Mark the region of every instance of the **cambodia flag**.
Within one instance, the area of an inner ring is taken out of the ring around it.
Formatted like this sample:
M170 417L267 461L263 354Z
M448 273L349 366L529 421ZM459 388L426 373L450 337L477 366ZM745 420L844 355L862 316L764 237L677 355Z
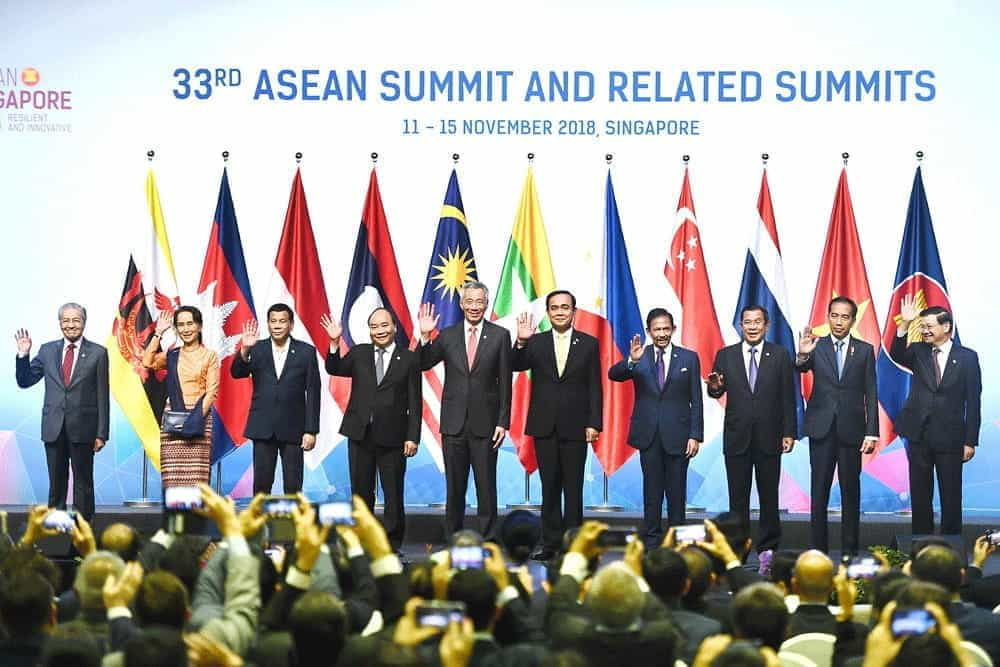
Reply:
M243 324L256 316L243 249L226 169L224 168L215 212L198 289L199 301L204 320L203 329L204 344L217 352L221 366L218 398L212 409L214 424L212 431L212 461L215 462L246 441L243 435L248 413L252 391L250 383L231 379L230 372L232 357L237 351Z
M370 173L369 185L363 209L344 301L341 321L344 329L342 341L348 348L357 343L370 342L367 320L376 307L385 307L393 314L397 327L395 342L402 347L407 347L412 339L413 329L411 316L407 304L380 194L375 168Z
M883 347L878 356L877 365L879 401L889 419L895 420L906 400L910 384L910 371L894 363L886 352L895 336L899 320L900 302L903 296L912 295L918 311L934 305L952 310L922 178L921 168L917 167L910 197L895 279L886 320L882 335ZM910 341L919 341L918 320L910 324ZM958 343L958 332L956 327L954 338Z
M607 369L629 355L631 337L644 331L644 326L638 303L627 250L624 240L610 170L606 182L603 244L600 293L602 297L597 314L579 308L574 324L575 328L598 338L601 369ZM604 371L602 375L603 407L603 431L592 447L606 475L613 475L636 451L626 443L634 400L634 387L632 382L611 382Z
M738 335L742 337L741 313L744 308L751 305L760 305L768 310L770 325L765 337L767 341L784 347L794 360L797 352L797 338L792 328L788 296L775 217L765 167L757 204L757 218L752 238L748 249L739 293L733 318L733 325ZM804 419L804 408L800 385L800 375L795 373L797 423L800 429Z

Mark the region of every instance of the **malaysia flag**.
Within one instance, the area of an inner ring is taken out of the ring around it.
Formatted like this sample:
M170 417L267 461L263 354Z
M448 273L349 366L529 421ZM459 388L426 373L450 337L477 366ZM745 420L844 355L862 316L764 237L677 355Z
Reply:
M198 288L198 296L203 318L203 336L205 345L217 352L220 362L220 383L218 397L212 408L214 424L212 431L212 462L217 461L245 441L243 434L247 419L252 391L251 384L231 379L230 370L232 357L237 351L243 324L254 317L255 309L240 235L226 169L224 168L214 217Z

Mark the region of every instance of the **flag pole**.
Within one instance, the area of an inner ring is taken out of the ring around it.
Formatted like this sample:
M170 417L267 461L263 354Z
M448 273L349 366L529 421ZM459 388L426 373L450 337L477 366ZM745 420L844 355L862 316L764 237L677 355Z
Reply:
M160 502L148 496L148 458L144 445L142 449L140 487L140 496L137 498L126 499L123 503L124 506L138 508L149 508L159 506ZM146 152L147 162L151 165L155 156L155 151L151 149Z

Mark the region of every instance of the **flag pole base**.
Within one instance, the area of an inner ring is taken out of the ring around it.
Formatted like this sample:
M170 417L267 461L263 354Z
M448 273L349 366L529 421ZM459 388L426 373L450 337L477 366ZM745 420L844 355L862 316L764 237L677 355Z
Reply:
M703 506L699 506L695 505L687 504L684 511L691 513L707 513L707 508Z
M507 509L538 510L540 510L541 506L540 504L531 502L524 502L522 503L511 503L506 505Z
M148 498L136 498L132 499L126 499L123 503L124 507L139 508L151 508L158 507L162 504L159 500Z
M158 507L162 504L160 500L148 497L148 468L147 464L148 458L144 448L141 464L141 482L140 497L131 499L127 499L123 502L123 506L135 508L151 508Z
M609 501L608 477L606 472L603 477L603 502L595 505L585 506L585 510L593 512L604 513L623 512L624 506L612 504Z
M446 503L442 501L427 503L425 507L436 509L441 509L446 507Z

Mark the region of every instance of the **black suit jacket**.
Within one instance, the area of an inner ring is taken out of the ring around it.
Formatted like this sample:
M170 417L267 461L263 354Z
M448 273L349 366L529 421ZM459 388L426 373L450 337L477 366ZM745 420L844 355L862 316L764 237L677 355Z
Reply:
M367 427L371 426L370 436L379 446L400 447L404 441L420 442L422 388L417 354L397 344L381 383L376 383L374 346L369 343L355 345L343 358L338 352L328 352L326 359L326 370L329 374L351 378L351 392L340 430L342 434L353 440L363 441Z
M812 633L823 633L837 636L839 628L837 619L825 604L800 604L789 617L787 636L792 637L803 634ZM868 633L868 627L854 622L854 637L866 637Z
M720 390L708 390L710 397L719 398L725 393L727 399L724 422L724 455L738 455L746 452L751 445L752 435L756 427L757 442L763 446L766 453L780 454L782 437L796 437L796 412L792 363L787 351L782 347L764 341L758 360L758 373L755 392L750 391L741 343L722 348L716 355L712 370L725 376Z
M953 341L949 357L944 363L941 384L937 385L931 346L920 341L906 346L905 337L895 336L890 349L890 357L897 363L912 371L909 395L905 404L893 423L898 434L911 441L936 450L960 450L965 445L977 446L981 422L981 372L977 353Z
M609 369L608 375L611 380L620 382L632 380L635 394L635 398L628 437L628 444L636 449L645 450L654 442L657 435L661 444L668 453L678 455L685 453L688 439L693 439L699 442L703 441L703 402L701 386L700 361L694 352L674 345L662 392L657 385L654 347L650 345L646 347L640 360L630 370L627 359L617 363Z
M16 358L16 380L19 387L28 389L44 377L45 385L42 414L41 439L45 442L56 442L64 426L70 443L92 443L98 438L107 441L109 436L109 382L107 349L86 339L80 338L77 357L69 385L64 384L62 370L64 339L44 343L30 362L27 356Z
M811 438L826 438L835 424L836 434L841 440L859 447L866 435L879 436L879 428L877 390L874 349L871 345L851 336L847 336L843 372L838 379L835 348L829 336L824 336L818 340L816 348L803 363L796 362L796 370L801 373L812 371L814 382L805 417L804 434Z
M256 440L275 440L291 443L299 443L304 433L318 434L320 426L321 385L315 348L310 344L290 338L287 344L289 348L281 376L277 377L270 337L257 342L250 350L249 361L244 361L241 354L234 355L230 369L231 377L239 379L253 376L253 392L244 437Z
M458 435L465 429L475 437L492 437L497 426L509 430L512 383L511 370L511 339L507 329L484 320L473 364L470 370L467 358L464 321L442 330L437 338L420 346L420 361L422 370L428 370L441 361L445 363L445 376L440 414L440 432L445 435Z
M523 348L514 348L512 354L512 367L514 371L531 371L531 396L524 433L537 437L555 436L568 440L585 440L585 429L589 427L602 431L603 407L598 339L574 329L569 344L563 375L558 375L552 330L533 335Z

